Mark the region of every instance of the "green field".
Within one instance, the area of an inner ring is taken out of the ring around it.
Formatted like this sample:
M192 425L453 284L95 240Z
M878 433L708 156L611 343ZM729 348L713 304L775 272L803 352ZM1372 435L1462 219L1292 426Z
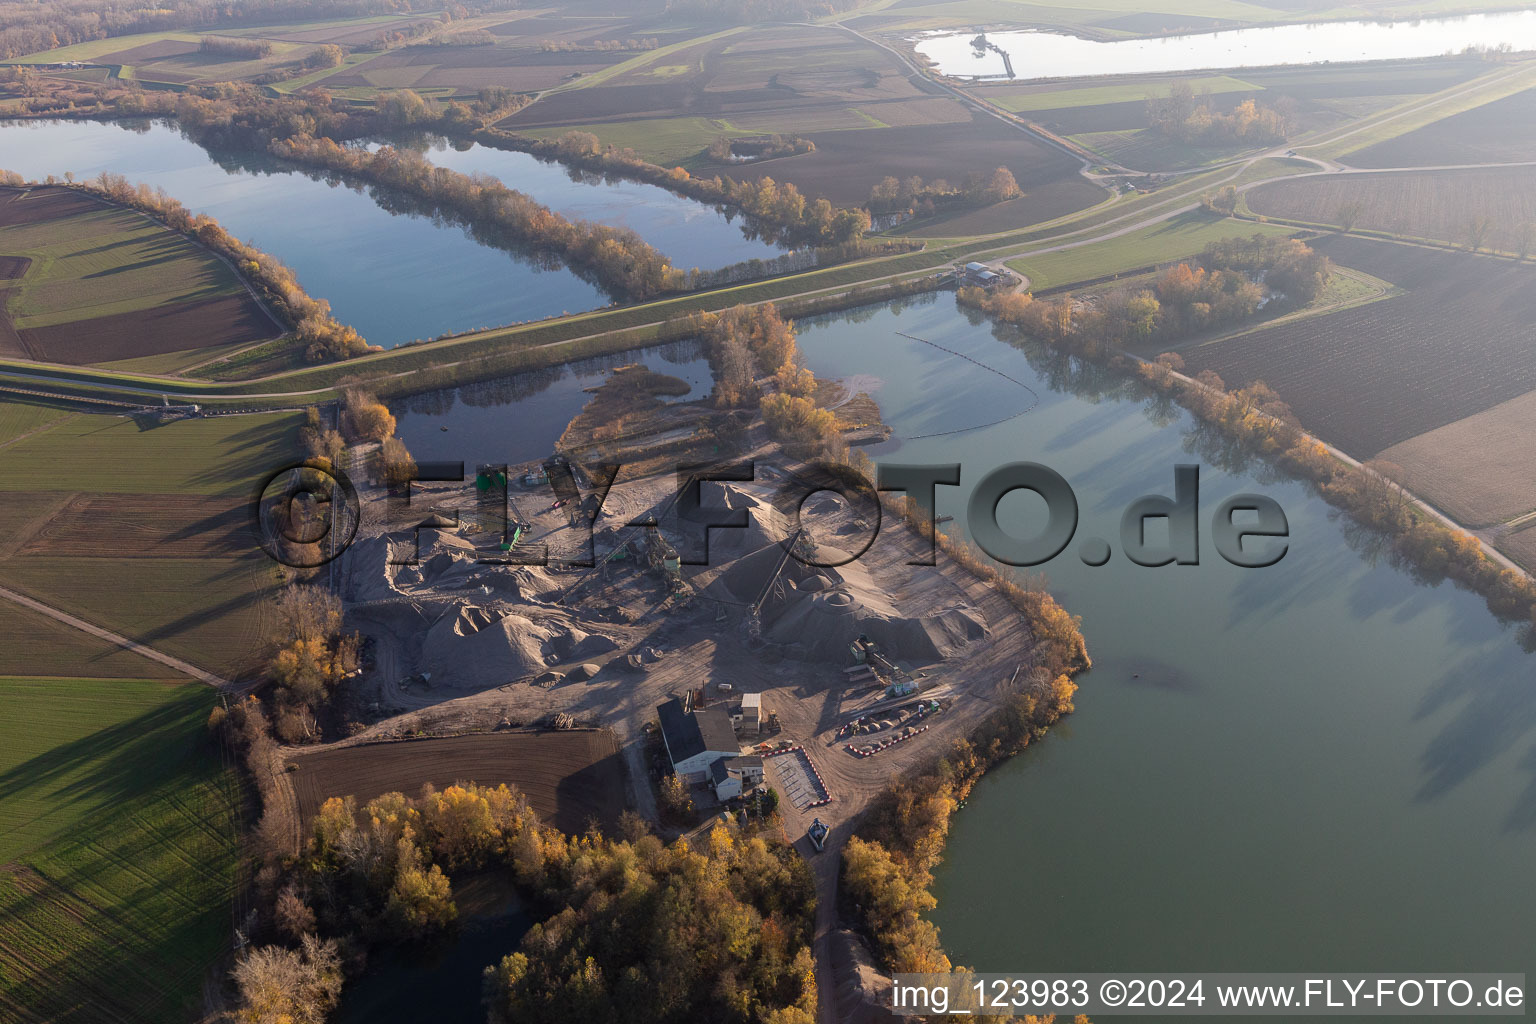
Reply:
M1194 211L1126 235L1073 249L1010 260L1006 266L1029 277L1032 290L1055 287L1195 255L1210 242L1236 236L1250 236L1256 232L1271 235L1295 234L1294 228L1235 220L1200 211Z
M0 1016L7 1020L163 1022L197 1016L204 975L228 946L235 875L237 822L235 781L210 746L203 725L214 699L204 687L151 680L0 677L0 865Z
M144 430L134 418L106 415L79 415L3 450L6 473L0 479L0 491L29 491L230 494L245 496L258 479L288 463L296 453L296 433L302 419L295 413L187 419Z
M7 399L0 400L0 445L4 445L38 428L65 418L70 415L70 411L57 405Z
M36 224L6 226L0 234L0 253L30 257L33 263L19 280L0 284L0 293L8 297L8 312L17 328L37 328L241 292L242 286L232 269L195 243L132 211L100 206Z
M1127 102L1140 102L1155 94L1166 94L1168 87L1166 81L1105 85L1011 93L1001 89L988 89L981 94L1005 109L1018 113ZM1260 91L1264 88L1224 74L1183 79L1198 93L1218 94L1222 93Z
M242 530L214 529L218 516L233 517L239 525L256 484L296 458L298 415L287 414L184 420L142 431L135 419L79 414L3 449L7 472L0 482L0 584L231 678L249 669L258 655L263 593L276 582L276 567ZM59 666L105 657L89 639L50 624L43 643L17 629L0 634L0 665ZM93 508L84 530L45 550L18 551L54 524L64 503L105 493L115 496ZM131 505L137 520L150 526L124 535L116 514Z

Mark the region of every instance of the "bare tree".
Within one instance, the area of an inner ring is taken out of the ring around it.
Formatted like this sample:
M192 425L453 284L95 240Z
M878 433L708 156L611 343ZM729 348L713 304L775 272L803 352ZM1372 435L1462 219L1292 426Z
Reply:
M1492 225L1491 219L1487 215L1479 214L1469 218L1464 229L1464 236L1469 250L1475 252L1482 249Z
M1352 231L1364 211L1362 202L1352 200L1341 204L1338 208L1335 216L1341 230L1346 233Z

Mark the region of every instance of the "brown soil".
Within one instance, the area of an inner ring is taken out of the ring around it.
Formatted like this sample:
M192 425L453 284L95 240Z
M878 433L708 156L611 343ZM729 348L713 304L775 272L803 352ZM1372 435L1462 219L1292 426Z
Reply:
M1536 267L1503 259L1351 237L1329 237L1312 243L1336 262L1394 283L1408 293L1354 308L1290 322L1181 352L1191 373L1213 369L1231 387L1261 379L1275 389L1308 430L1359 458L1370 458L1393 445L1536 390L1536 364L1529 358L1536 333Z
M972 176L988 175L1000 165L1009 168L1026 195L1015 211L1026 224L1078 210L1103 199L1103 191L1077 175L1078 161L987 116L977 115L973 119L957 123L807 134L817 147L816 152L736 169L735 177L770 177L793 182L802 192L841 204L867 201L871 188L888 174L901 179L916 174L929 181L941 178L960 185ZM878 117L878 106L868 108Z
M128 558L184 558L227 557L249 552L253 547L247 507L241 501L191 495L77 494L25 542L18 555L77 556Z
M1536 391L1390 447L1379 457L1401 468L1403 484L1465 525L1479 527L1507 521L1536 509L1536 461L1530 457L1531 438L1536 435Z
M140 64L159 59L198 52L200 46L194 42L175 40L162 40L107 54L98 59L101 63L124 64Z
M613 826L624 807L625 786L616 737L608 730L577 730L560 732L503 732L425 740L336 747L292 754L289 761L298 768L290 774L302 821L308 821L328 797L353 795L360 804L390 791L415 796L427 782L440 789L464 780L493 785L505 782L518 787L543 820L569 834L579 834L593 818L605 826Z
M88 196L63 187L44 187L25 189L8 188L0 191L0 227L37 223L90 211L96 207L96 202Z
M247 293L94 318L40 328L27 328L19 332L30 359L81 365L196 349L209 348L275 336L279 329Z
M30 258L20 256L0 255L0 280L14 280L23 276L31 262Z

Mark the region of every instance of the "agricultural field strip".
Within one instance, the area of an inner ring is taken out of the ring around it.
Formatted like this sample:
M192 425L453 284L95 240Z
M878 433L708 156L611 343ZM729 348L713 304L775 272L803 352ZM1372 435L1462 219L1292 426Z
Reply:
M1342 128L1323 132L1324 137L1292 144L1291 149L1318 149L1320 157L1336 161L1351 152L1422 127L1428 124L1505 97L1529 87L1536 78L1536 62L1528 62L1511 68L1505 68L1429 96L1411 100ZM1347 143L1363 133L1367 135L1363 141Z
M149 646L93 624L78 617L5 587L0 587L0 598L47 616L63 624L127 651L148 658L224 692L242 694L249 688L240 686L230 681Z

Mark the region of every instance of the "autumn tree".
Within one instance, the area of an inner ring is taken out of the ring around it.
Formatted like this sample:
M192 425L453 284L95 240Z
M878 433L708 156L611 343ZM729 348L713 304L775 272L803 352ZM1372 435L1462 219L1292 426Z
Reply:
M1022 193L1012 172L1006 167L1001 166L996 168L979 190L980 199L988 203L996 203L1018 198Z
M344 399L343 422L349 435L365 440L381 442L394 434L397 422L386 406L373 395L361 392L349 392Z
M329 940L322 941L311 935L304 935L298 951L276 946L253 947L242 955L231 973L240 996L238 1004L230 1017L239 1024L323 1024L338 1001L343 979L336 942Z
M390 487L398 487L416 479L418 467L413 457L402 440L393 436L384 438L375 458L375 469L377 477Z

